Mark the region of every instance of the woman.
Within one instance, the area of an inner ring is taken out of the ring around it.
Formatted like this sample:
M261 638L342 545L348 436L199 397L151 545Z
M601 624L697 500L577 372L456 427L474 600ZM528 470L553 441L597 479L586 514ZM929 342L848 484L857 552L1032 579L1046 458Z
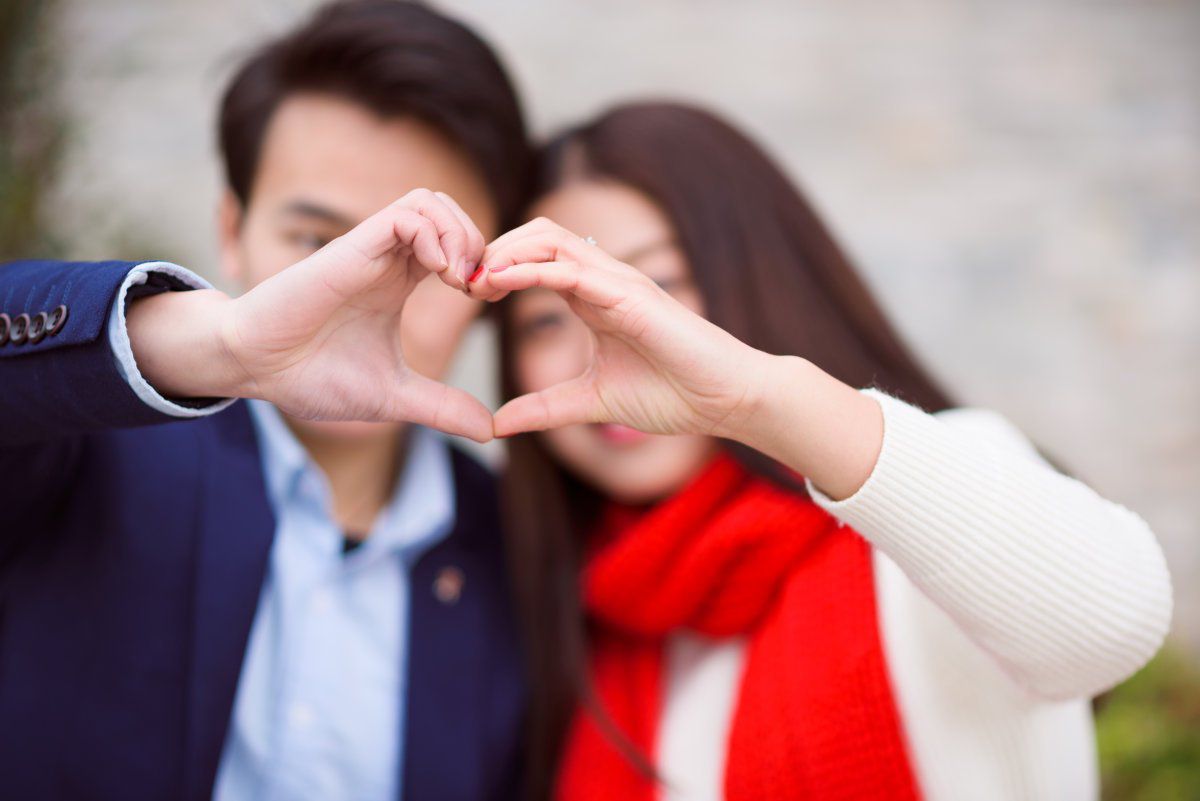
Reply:
M516 584L526 624L534 689L534 792L563 798L1074 799L1096 796L1088 699L1130 675L1156 651L1167 629L1171 605L1169 579L1153 534L1137 516L1052 469L1013 426L993 412L956 408L909 355L816 215L764 154L723 122L686 106L624 106L560 138L546 150L534 220L489 245L470 293L501 303L505 405L495 415L496 434L513 438L506 487Z

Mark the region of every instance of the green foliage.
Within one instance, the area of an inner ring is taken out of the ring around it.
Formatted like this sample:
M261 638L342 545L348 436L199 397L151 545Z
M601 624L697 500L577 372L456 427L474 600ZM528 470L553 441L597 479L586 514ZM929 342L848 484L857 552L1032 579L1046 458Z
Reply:
M4 0L0 5L0 260L20 256L50 255L56 248L42 219L44 193L53 183L65 139L65 126L53 99L54 74L52 53L46 42L46 29L54 3L43 0Z
M1200 798L1200 665L1179 647L1167 645L1143 670L1100 700L1096 715L1097 735L1104 801L1194 801Z

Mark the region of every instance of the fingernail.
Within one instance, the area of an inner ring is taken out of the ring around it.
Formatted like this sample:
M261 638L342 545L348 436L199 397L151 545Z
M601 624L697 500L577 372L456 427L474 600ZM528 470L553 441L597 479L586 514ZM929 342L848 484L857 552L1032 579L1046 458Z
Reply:
M494 274L505 270L511 265L506 265L502 264L494 267L488 268L489 272Z
M472 283L476 281L481 277L484 272L484 267L482 263L477 266L468 279L468 283Z

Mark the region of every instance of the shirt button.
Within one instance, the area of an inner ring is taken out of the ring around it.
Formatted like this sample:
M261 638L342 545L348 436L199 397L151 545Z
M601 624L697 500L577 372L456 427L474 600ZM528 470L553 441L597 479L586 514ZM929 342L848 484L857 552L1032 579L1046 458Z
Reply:
M296 703L291 706L289 713L289 717L292 724L301 729L306 729L313 723L314 715L312 708L308 705L304 703Z
M444 604L453 605L459 600L465 583L465 576L462 570L454 566L448 566L441 569L436 576L433 586L434 596Z

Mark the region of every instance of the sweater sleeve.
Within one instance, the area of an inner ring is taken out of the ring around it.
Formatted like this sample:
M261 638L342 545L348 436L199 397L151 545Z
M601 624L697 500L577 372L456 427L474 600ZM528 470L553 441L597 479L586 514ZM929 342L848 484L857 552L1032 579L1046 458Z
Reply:
M1168 629L1172 607L1170 580L1161 550L1151 530L1139 516L1050 467L1016 428L995 412L962 409L931 415L876 390L863 390L881 404L885 432L880 454L868 481L850 498L834 502L809 483L815 501L882 551L1018 683L1032 693L1050 699L1093 696L1122 681L1146 663L1160 647Z

